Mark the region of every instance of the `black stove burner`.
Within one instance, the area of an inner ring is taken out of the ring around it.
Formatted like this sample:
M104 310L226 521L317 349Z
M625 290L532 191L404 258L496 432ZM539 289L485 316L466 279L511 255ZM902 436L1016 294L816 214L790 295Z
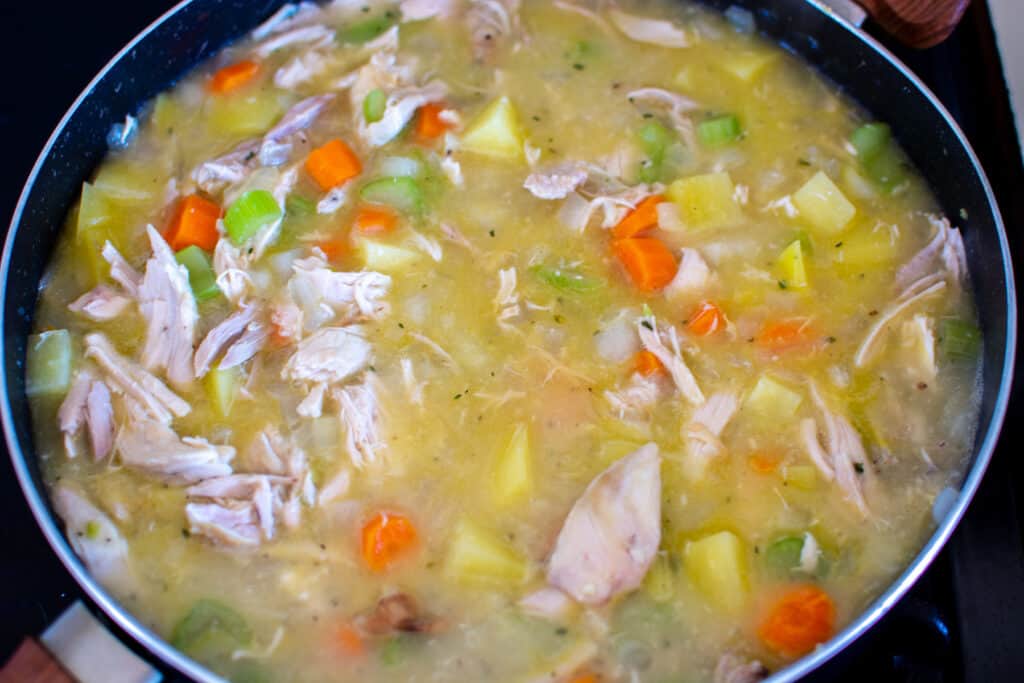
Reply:
M953 539L907 596L891 612L855 644L808 678L813 681L909 681L924 683L1019 680L1024 678L1024 557L1021 533L1021 510L1016 499L1021 492L1023 460L1015 450L1022 414L1015 400L1000 445L984 483ZM4 152L0 175L0 218L6 223L34 160L65 109L108 59L171 3L96 0L88 3L62 3L57 12L52 5L9 1L0 4L0 64L4 64L4 97L0 99L0 139ZM938 48L916 52L884 42L934 90L967 133L988 174L1001 206L1016 260L1024 263L1020 229L1024 224L1024 171L986 4L975 0L953 37ZM5 453L0 458L0 545L4 549L0 572L0 663L8 658L25 635L38 634L72 602L85 597L49 548L29 513ZM181 676L165 671L167 681L183 681ZM133 641L108 623L127 645Z

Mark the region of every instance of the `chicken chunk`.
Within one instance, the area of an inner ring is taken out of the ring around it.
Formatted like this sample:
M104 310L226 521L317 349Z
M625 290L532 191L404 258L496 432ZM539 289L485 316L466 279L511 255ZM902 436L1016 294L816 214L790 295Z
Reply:
M115 444L115 449L124 465L172 483L194 483L208 478L229 475L232 470L230 463L235 454L234 448L227 446L216 446L201 438L193 437L180 438L170 427L155 421L130 419L120 433Z
M368 380L360 384L342 387L334 390L331 395L339 408L339 418L345 433L346 448L353 463L358 469L377 460L377 452L385 446L377 428L380 420L379 404L375 386Z
M346 325L356 322L378 319L388 314L390 308L384 300L390 289L392 282L388 275L372 271L352 272L333 271L319 254L293 262L293 272L288 287L296 303L306 312L305 319L307 325L325 321L325 308L332 313L331 320L340 325Z
M687 425L683 428L682 433L687 449L684 470L691 481L702 478L709 463L716 457L724 453L725 448L719 438L739 407L739 398L735 392L724 391L712 395L701 405L695 409Z
M106 337L98 333L92 333L85 336L85 357L93 360L100 366L111 390L123 395L141 407L150 418L169 425L173 417L183 417L191 411L191 406L167 387L162 381L136 364L120 355Z
M95 322L104 322L112 320L122 314L132 302L130 298L119 293L109 286L100 284L68 305L69 310Z
M299 382L334 384L344 380L366 367L371 357L371 347L364 337L362 328L358 326L328 327L319 330L302 341L282 371L282 379Z
M600 606L616 595L636 589L641 583L656 555L661 535L661 495L660 458L657 445L649 443L614 464L593 480L575 504L566 519L549 560L547 575L549 583L582 604Z
M131 578L128 545L120 531L110 518L90 501L84 492L71 484L62 483L54 490L52 498L56 512L64 522L67 538L73 550L80 557L91 574L106 585L124 587Z

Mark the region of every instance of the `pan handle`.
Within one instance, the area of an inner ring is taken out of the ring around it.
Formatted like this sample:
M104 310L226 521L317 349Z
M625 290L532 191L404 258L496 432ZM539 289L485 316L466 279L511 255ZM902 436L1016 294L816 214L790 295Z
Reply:
M884 30L903 43L912 47L921 49L931 47L945 40L952 32L960 21L971 0L858 0L874 21L880 25Z

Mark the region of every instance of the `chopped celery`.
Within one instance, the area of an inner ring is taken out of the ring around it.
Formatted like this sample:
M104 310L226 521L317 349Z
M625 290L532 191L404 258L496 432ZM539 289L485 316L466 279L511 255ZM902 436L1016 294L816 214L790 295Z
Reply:
M313 215L316 211L316 204L312 201L300 195L292 194L286 198L285 207L286 215L295 217Z
M204 250L195 245L191 245L175 253L175 257L178 263L185 266L188 272L190 285L197 302L202 302L217 296L220 292L216 282L216 276L213 269L210 258Z
M716 605L728 611L736 611L744 605L747 595L747 577L746 558L742 542L736 535L728 531L723 531L686 543L684 549L684 561L687 572L694 584Z
M798 190L793 195L792 199L803 220L819 232L829 236L837 235L851 222L857 210L825 172L819 171Z
M863 168L871 180L887 192L890 192L904 181L906 177L903 160L895 146L890 145L877 156L871 160L863 164Z
M466 520L462 520L457 525L449 548L446 563L446 573L453 578L472 583L495 584L521 584L526 580L528 572L526 560L506 544L500 537Z
M401 633L390 638L382 645L379 654L381 664L389 668L397 666L403 663L412 644L413 635L409 634Z
M223 221L228 234L232 241L237 245L242 245L258 233L261 228L281 218L282 214L281 209L269 191L259 189L247 191L232 203L225 215Z
M798 289L805 288L808 284L804 260L803 245L802 241L798 239L788 245L781 253L777 262L777 266L780 282L787 289Z
M532 485L532 471L530 446L529 429L526 424L518 424L515 429L510 439L499 456L495 470L495 501L500 505L506 505L520 500L529 493Z
M420 214L423 209L423 192L415 179L407 177L386 177L369 182L360 190L360 198L367 202L387 205L408 214Z
M575 270L557 267L539 265L530 269L543 282L557 290L569 293L587 293L595 291L602 287L602 282L597 279L588 277Z
M523 159L523 135L519 122L519 117L515 107L508 97L503 96L488 105L469 125L461 139L461 149L491 157L517 161Z
M731 114L713 118L702 122L697 127L697 136L701 143L707 147L714 148L726 145L739 139L742 133L738 118Z
M386 107L387 97L383 90L376 88L368 93L365 97L363 103L363 111L364 117L367 123L372 123L382 120Z
M767 547L764 555L766 563L774 570L788 572L800 565L802 551L804 543L803 537L793 536L787 536L778 539Z
M70 387L72 368L72 348L70 332L62 329L49 331L29 336L27 348L26 371L26 392L29 396L42 395L60 395L66 393Z
M727 227L743 221L743 213L734 198L734 186L730 175L726 172L692 176L677 180L670 184L665 193L667 198L678 206L683 223L689 228L698 229Z
M395 18L392 12L388 11L383 15L367 19L353 24L340 30L338 34L339 41L345 44L365 43L378 37L390 28L395 22Z
M642 182L656 182L663 176L666 153L669 147L676 140L673 135L662 123L655 121L651 121L642 126L638 132L639 142L647 158L641 165L638 179Z
M216 651L248 644L252 638L251 630L245 619L234 610L218 601L210 599L200 599L193 606L187 615L174 627L171 638L171 644L177 649L193 652L200 648L204 651Z
M220 417L225 418L229 416L234 403L237 397L243 378L241 367L236 366L228 369L212 368L204 378L204 384L207 394L217 413Z
M955 360L973 360L977 358L981 346L982 338L980 330L973 323L960 319L945 319L941 322L940 333L940 340L941 346L946 355Z
M891 140L891 130L887 124L874 122L862 125L851 134L850 141L857 152L858 158L865 163L881 154L888 146Z

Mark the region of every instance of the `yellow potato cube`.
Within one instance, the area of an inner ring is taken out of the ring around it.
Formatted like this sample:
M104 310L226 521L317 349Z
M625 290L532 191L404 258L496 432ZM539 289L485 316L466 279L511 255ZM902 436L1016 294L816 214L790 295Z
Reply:
M702 593L713 603L722 609L732 612L738 611L746 603L748 590L747 571L747 563L743 544L736 535L728 531L722 531L694 541L687 542L684 548L684 562L688 576Z
M802 401L801 395L781 382L766 374L760 377L754 388L747 397L744 406L744 411L749 411L759 416L776 419L792 418Z
M516 108L506 96L502 96L488 105L471 123L461 138L461 149L490 157L515 161L523 160L523 136Z
M369 270L373 270L387 273L402 270L421 258L421 252L399 246L392 245L369 239L359 239L357 245L357 251L363 258L364 267Z
M523 499L532 487L532 471L529 430L527 424L520 424L515 429L508 443L499 456L495 473L495 501L500 505L506 505Z
M789 486L802 490L812 490L816 488L817 484L817 473L814 467L810 465L790 465L783 468L783 481Z
M458 523L449 547L445 568L446 572L451 578L469 583L486 584L521 584L527 579L528 567L526 560L517 553L493 533L481 528L466 519Z
M793 202L800 214L801 219L819 232L827 236L837 235L849 224L856 212L855 207L829 177L824 172L820 171L793 195Z
M743 212L734 200L734 185L727 171L678 179L670 184L665 193L666 197L678 206L681 220L688 228L699 229L725 227L739 223L743 218Z
M808 283L806 272L802 243L798 238L788 245L779 256L777 263L777 269L780 282L788 289L801 289L807 287Z

